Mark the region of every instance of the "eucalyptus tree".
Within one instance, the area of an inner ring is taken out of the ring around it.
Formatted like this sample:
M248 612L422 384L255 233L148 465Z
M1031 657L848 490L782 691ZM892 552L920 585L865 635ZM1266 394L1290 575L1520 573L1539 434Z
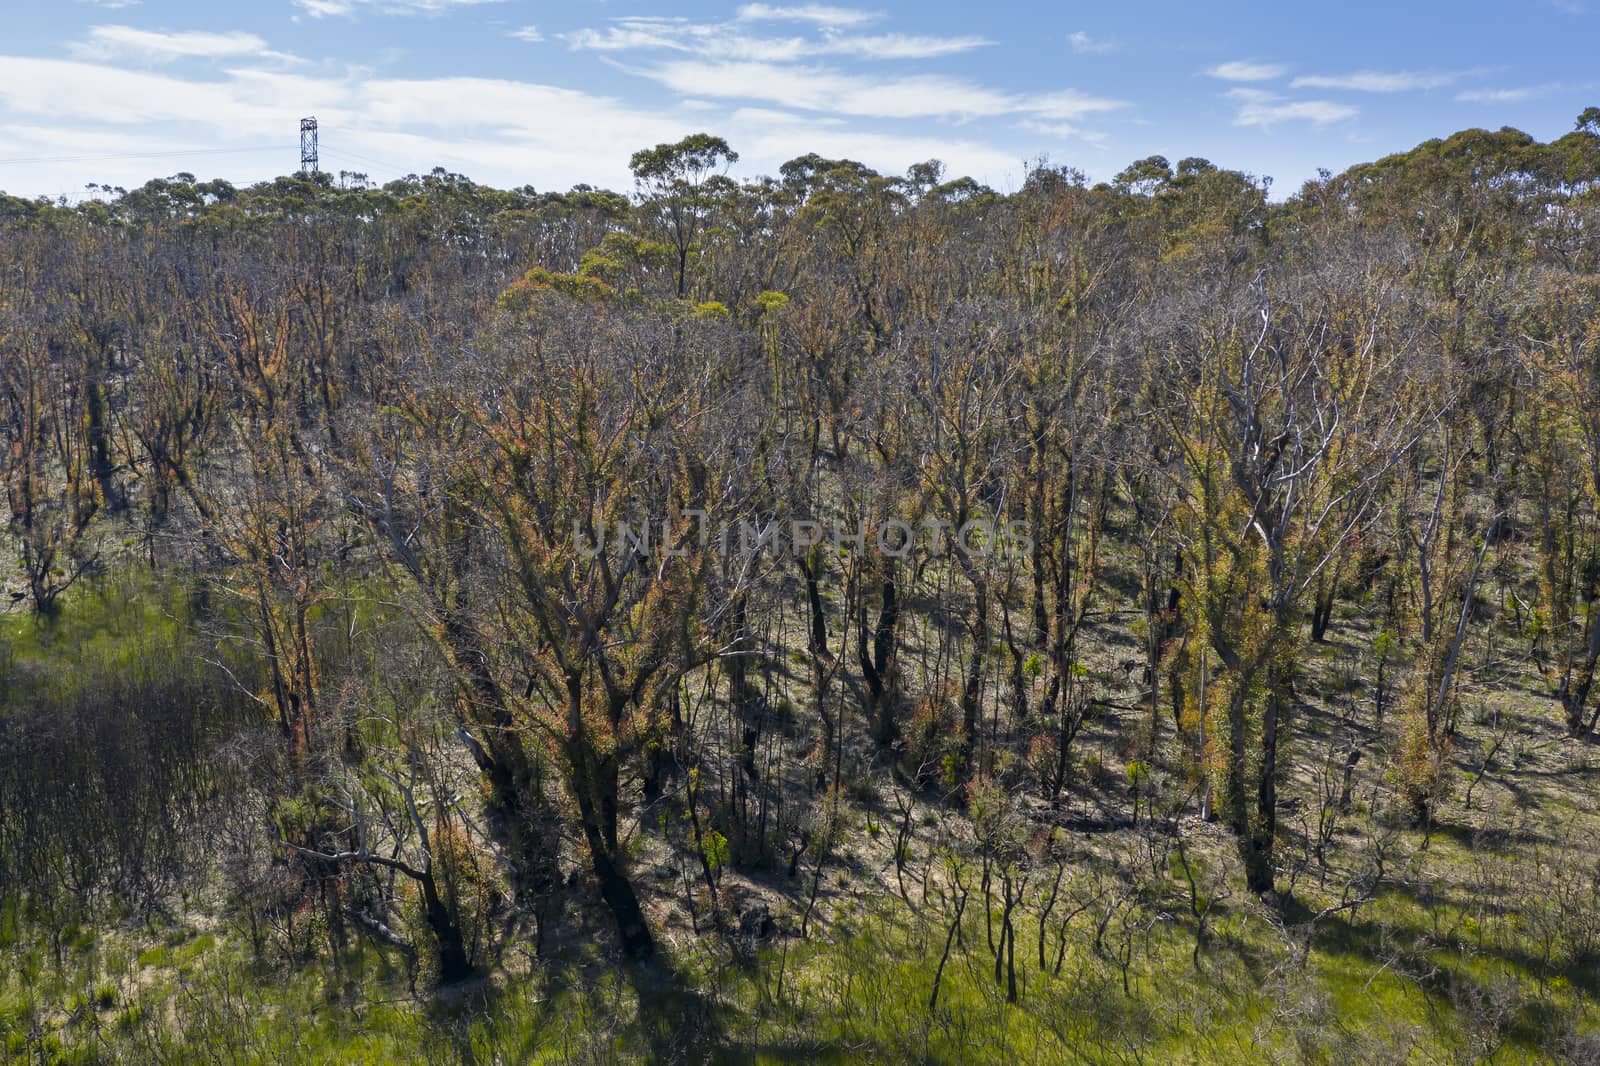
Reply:
M424 527L448 520L468 525L473 559L458 600L477 637L445 634L475 674L478 694L493 691L511 719L489 731L515 733L550 753L570 796L600 894L615 919L624 952L639 959L653 954L656 944L627 871L621 831L627 768L661 737L660 708L684 678L716 657L717 610L704 599L716 545L692 517L715 512L731 482L718 475L713 394L702 383L726 378L720 360L730 357L670 321L628 313L592 284L556 279L509 307L495 331L464 352L430 353L438 362L414 386L416 412L446 412L454 431L430 442L438 501L412 519Z
M676 295L681 299L690 295L690 259L700 239L715 194L733 185L723 172L740 158L721 137L698 133L675 143L665 143L634 153L629 162L641 198L640 211L664 233L676 256Z
M1551 680L1569 734L1592 734L1600 712L1589 710L1600 657L1600 497L1600 319L1600 294L1591 277L1557 274L1541 277L1532 298L1524 335L1529 380L1542 384L1531 400L1526 448L1532 480L1529 488L1538 509L1540 586L1544 626L1552 653Z
M1277 281L1264 270L1240 286L1221 285L1180 314L1172 354L1181 369L1171 379L1185 394L1171 397L1170 431L1184 458L1182 498L1177 517L1186 561L1178 580L1188 624L1219 667L1203 700L1213 720L1206 727L1217 744L1220 806L1240 841L1249 888L1257 894L1272 889L1279 785L1286 761L1299 651L1299 618L1309 587L1347 548L1353 530L1370 517L1390 468L1413 445L1415 413L1403 406L1401 386L1409 360L1403 332L1396 329L1397 306L1383 286L1368 286L1358 270L1336 263Z

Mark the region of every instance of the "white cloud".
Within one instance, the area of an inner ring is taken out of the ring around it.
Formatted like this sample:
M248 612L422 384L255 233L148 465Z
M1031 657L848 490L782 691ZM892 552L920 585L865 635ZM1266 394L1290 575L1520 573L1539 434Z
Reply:
M851 55L869 59L902 59L933 58L956 54L987 46L994 43L979 36L935 37L894 33L867 37L837 37L822 42L812 54L825 55Z
M1296 77L1291 83L1291 87L1356 91L1378 93L1391 93L1445 87L1460 79L1461 74L1432 72L1385 72L1364 70L1342 75L1315 75Z
M629 17L618 20L603 30L585 28L561 36L573 50L612 51L642 50L668 48L686 51L690 49L690 40L706 28L690 24L682 19L650 17Z
M538 43L543 41L544 37L537 26L529 25L510 32L507 36L530 43Z
M725 104L697 100L689 106L638 107L610 97L535 83L485 78L380 78L361 71L342 76L256 69L224 69L200 77L71 60L0 56L0 138L16 156L43 160L27 169L6 169L0 183L22 192L74 190L90 179L134 187L155 174L184 170L246 182L293 170L297 162L294 119L315 113L321 122L323 167L360 170L380 181L439 165L497 185L565 188L579 181L628 188L627 158L641 146L677 139L712 125L742 152L742 173L775 173L780 163L809 151L854 158L888 173L936 156L951 169L997 185L1020 180L1022 152L992 143L983 135L920 134L875 128L849 113L811 112L780 104L716 114ZM1013 108L1016 118L1066 122L1066 116L1105 106L1100 100L1064 94L1028 99L995 94L972 98L969 86L937 81L879 85L885 101L866 110L919 111L910 103L918 92L946 93L944 107ZM858 87L829 83L822 96ZM85 155L118 155L117 159L87 161Z
M1070 91L1041 94L1018 94L939 74L881 75L848 72L814 61L821 57L876 61L942 57L982 47L992 43L977 36L937 37L891 33L863 35L826 27L818 36L754 36L738 23L700 23L681 18L628 16L597 29L584 29L562 36L572 49L614 54L655 53L647 64L614 61L621 70L651 79L686 98L777 106L792 111L890 119L967 119L1028 115L1045 121L1072 122L1085 115L1123 108L1126 102ZM774 8L757 4L740 8L741 21L793 16L804 11L807 18L842 20L837 8Z
M222 129L260 133L284 124L281 112L247 94L244 80L234 74L220 81L197 81L153 72L133 71L92 63L0 56L0 102L13 114L54 120L118 126L196 121Z
M748 3L738 8L738 18L747 21L793 21L811 23L821 27L836 29L862 26L881 20L883 13L818 4L806 4L795 6L775 6L764 3Z
M364 12L385 15L436 15L445 13L455 8L502 2L504 0L292 0L293 4L314 18L333 16L352 17Z
M1015 110L1036 115L1043 118L1064 121L1074 120L1092 114L1113 111L1129 106L1125 101L1093 96L1072 90L1064 90L1039 96L1014 98Z
M1267 129L1281 122L1308 122L1316 126L1321 126L1355 117L1359 114L1359 109L1349 105L1323 100L1291 100L1263 90L1250 88L1236 88L1225 94L1240 105L1234 120L1234 125Z
M637 72L689 97L764 101L793 109L857 116L896 119L929 118L970 119L1011 115L1031 115L1065 122L1090 114L1125 108L1126 102L1069 91L1036 95L1012 94L943 75L919 75L883 78L842 73L826 67L781 65L773 63L689 59L669 61Z
M1289 102L1267 105L1246 105L1235 120L1238 125L1267 127L1282 121L1307 121L1320 126L1354 117L1360 113L1358 108L1329 101L1314 100Z
M1093 38L1085 32L1079 31L1069 34L1068 41L1074 54L1105 54L1115 50L1115 44L1111 41Z
M545 85L477 78L403 79L309 76L263 71L230 70L202 79L70 61L0 56L0 124L25 124L67 130L114 131L140 142L203 144L212 152L271 143L282 144L282 156L254 172L262 177L294 169L295 117L314 113L320 118L323 165L329 169L372 169L361 156L392 162L388 177L443 165L510 186L532 181L545 188L599 180L624 186L626 159L640 146L683 137L700 125L670 112L633 109L613 99ZM148 160L89 170L96 176L141 182L159 167ZM56 155L41 145L18 143L15 154ZM199 165L228 162L228 156L200 154ZM83 175L87 167L80 163L67 171ZM188 161L169 165L199 169Z
M1494 89L1481 89L1461 91L1455 98L1458 102L1484 103L1517 103L1544 97L1559 89L1559 85L1548 84L1535 86Z
M85 3L108 10L118 10L139 5L143 0L79 0L79 2Z
M1070 123L1058 122L1047 122L1030 119L1018 123L1018 128L1037 133L1061 141L1074 140L1083 142L1102 150L1106 147L1107 138L1104 133L1085 129Z
M1244 61L1231 61L1217 65L1205 71L1208 76L1222 80L1237 82L1254 82L1274 80L1287 74L1288 68L1279 64L1259 63Z
M572 49L606 52L669 50L694 53L723 60L746 60L770 62L789 62L809 57L844 56L869 60L893 60L935 58L969 51L993 43L978 36L936 37L894 33L866 36L829 32L820 38L751 36L732 24L695 23L679 18L631 16L616 19L602 30L586 28L561 36Z
M969 87L935 75L898 79L876 79L839 73L826 68L793 66L751 61L709 61L692 59L668 62L638 71L675 91L691 97L764 101L786 107L812 111L901 118L926 116L994 114L1004 110L1003 94Z
M106 60L125 58L158 63L170 62L182 58L222 58L248 56L294 61L294 57L267 49L265 41L256 35L242 32L217 33L207 32L165 32L147 31L120 25L98 25L90 28L87 40L69 45L69 51L78 58L88 60Z

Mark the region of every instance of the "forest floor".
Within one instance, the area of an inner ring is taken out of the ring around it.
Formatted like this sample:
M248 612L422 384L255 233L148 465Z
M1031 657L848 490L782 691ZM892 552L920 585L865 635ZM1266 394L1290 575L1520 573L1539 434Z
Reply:
M0 916L0 1062L834 1062L1600 1062L1600 746L1566 737L1537 665L1500 626L1474 645L1445 801L1428 826L1390 815L1395 722L1379 722L1368 685L1374 634L1341 617L1324 643L1307 643L1294 728L1294 772L1280 799L1280 876L1274 899L1249 895L1232 835L1187 804L1176 818L1167 813L1191 788L1161 759L1143 775L1128 772L1133 739L1149 723L1148 691L1115 665L1128 649L1106 646L1090 653L1111 705L1078 736L1073 790L1056 806L1034 801L1020 812L1027 834L1058 860L984 869L971 855L967 813L874 770L864 737L848 749L848 788L818 796L814 816L832 818L831 845L758 871L721 870L714 899L665 821L638 810L626 828L633 869L665 958L645 969L618 967L575 840L565 842L567 878L547 913L548 934L538 955L525 928L502 927L483 980L447 991L430 990L396 953L351 936L336 954L261 952L217 890L187 885L161 913L134 915L106 900L97 921L9 911ZM106 654L166 616L151 604L72 637L70 654ZM28 638L25 619L8 617L5 636L20 673L70 669L68 645ZM1024 885L1014 917L1015 1002L993 945L1003 926L1003 877ZM809 774L813 732L796 720L776 733L785 773ZM311 947L330 935L308 918L302 927L272 931L279 941ZM1341 810L1347 753L1361 751Z

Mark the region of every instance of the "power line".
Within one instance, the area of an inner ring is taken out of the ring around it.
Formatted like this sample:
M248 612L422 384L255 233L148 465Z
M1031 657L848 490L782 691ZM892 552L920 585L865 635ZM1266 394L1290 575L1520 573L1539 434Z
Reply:
M173 157L194 155L239 154L282 151L282 145L268 145L244 148L199 148L154 152L45 157L22 157L0 160L0 165L20 165L46 163L81 162L107 160Z
M348 157L360 161L375 165L394 172L398 174L402 174L414 171L415 168L408 168L400 166L391 162L365 155L337 146L334 150L336 155Z
M423 172L416 163L402 165L346 149L338 139L330 152L342 156L348 156L364 162L384 167L399 175ZM463 169L469 169L475 165L472 161L446 153L439 152L436 145L426 150L434 154L433 165L442 163ZM384 135L394 133L394 130L383 130L360 126L341 127L334 131L337 135L350 134L360 135L365 134Z

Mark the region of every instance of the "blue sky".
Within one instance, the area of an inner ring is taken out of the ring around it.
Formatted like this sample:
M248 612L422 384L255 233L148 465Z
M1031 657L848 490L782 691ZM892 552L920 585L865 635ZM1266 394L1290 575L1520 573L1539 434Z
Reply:
M360 170L378 181L440 165L487 183L562 190L578 182L628 189L627 158L634 149L702 130L724 135L742 155L736 175L764 174L806 150L857 159L888 172L931 157L1005 190L1017 187L1030 159L1070 164L1101 180L1146 155L1198 156L1274 179L1282 196L1322 166L1337 170L1465 127L1514 125L1544 139L1566 132L1583 107L1600 103L1600 0L1520 0L1398 4L1347 2L1302 10L1285 4L948 2L664 2L653 0L255 0L237 5L204 0L4 0L0 23L0 188L15 194L82 196L87 182L130 186L180 171L245 183L296 169L298 118L315 114L321 125L322 170Z

